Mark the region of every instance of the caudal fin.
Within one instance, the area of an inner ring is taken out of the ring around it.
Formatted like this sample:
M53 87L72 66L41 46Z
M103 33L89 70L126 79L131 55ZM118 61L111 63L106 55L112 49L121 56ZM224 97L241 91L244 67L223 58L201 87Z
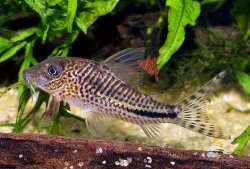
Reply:
M221 129L214 124L210 122L206 114L206 108L208 103L208 99L212 94L215 89L225 76L227 71L223 71L216 76L207 83L200 89L184 100L179 103L178 106L180 110L180 114L179 118L182 120L177 124L179 125L192 131L193 131L212 137L226 139L230 139L230 135L223 133Z

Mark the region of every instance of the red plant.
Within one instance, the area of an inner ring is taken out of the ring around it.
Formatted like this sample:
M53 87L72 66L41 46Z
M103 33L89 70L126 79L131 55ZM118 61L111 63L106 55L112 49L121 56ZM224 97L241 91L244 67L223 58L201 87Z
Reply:
M138 61L139 66L143 69L151 76L155 76L156 83L157 82L159 81L158 73L157 64L157 59L158 58L154 57L152 59L148 57L146 59Z

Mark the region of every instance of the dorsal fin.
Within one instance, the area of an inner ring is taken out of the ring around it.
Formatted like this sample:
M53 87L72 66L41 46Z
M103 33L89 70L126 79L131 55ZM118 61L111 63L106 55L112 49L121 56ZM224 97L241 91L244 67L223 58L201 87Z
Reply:
M139 66L138 61L144 59L145 52L145 48L143 47L139 48L135 48L137 49L130 48L123 50L109 57L100 63L108 67L118 75L121 79L125 81L129 84L134 87L136 87L139 85L142 78L142 75L143 69Z

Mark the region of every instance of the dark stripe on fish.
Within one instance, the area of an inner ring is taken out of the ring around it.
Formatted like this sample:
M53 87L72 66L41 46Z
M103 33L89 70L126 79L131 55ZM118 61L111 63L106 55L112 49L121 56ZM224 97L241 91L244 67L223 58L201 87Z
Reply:
M142 110L136 109L125 108L123 104L120 108L129 112L131 112L137 115L145 117L154 118L169 118L171 119L178 118L177 115L179 115L175 112L174 111L170 113L161 113L153 111Z
M149 111L141 110L134 109L136 110L130 109L127 110L130 112L132 112L136 114L137 115L148 117L153 118L168 118L172 119L177 118L177 114L176 112L166 113L153 112Z

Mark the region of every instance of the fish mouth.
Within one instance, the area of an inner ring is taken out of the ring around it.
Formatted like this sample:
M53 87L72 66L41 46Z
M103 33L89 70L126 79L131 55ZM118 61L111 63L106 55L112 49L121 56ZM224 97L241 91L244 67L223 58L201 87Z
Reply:
M34 86L34 82L32 82L32 80L30 79L32 79L30 74L29 74L27 70L24 70L22 74L23 76L23 78L25 82L28 86L30 90L31 94L35 94L35 90L33 84Z
M22 74L24 80L26 84L29 84L30 82L30 76L27 71L28 70L24 70Z

